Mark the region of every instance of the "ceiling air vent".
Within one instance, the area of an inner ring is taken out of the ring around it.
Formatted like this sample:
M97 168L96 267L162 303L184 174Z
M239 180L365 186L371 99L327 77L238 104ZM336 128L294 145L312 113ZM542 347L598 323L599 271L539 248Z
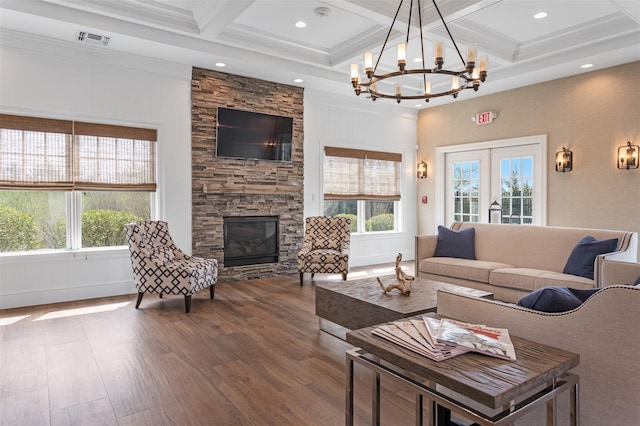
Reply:
M93 45L107 46L111 38L107 36L104 36L96 34L80 31L78 34L78 41Z

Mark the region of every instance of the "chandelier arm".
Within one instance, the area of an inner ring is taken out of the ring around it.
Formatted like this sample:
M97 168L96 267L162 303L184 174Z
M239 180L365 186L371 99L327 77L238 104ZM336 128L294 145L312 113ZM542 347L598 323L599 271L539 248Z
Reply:
M449 29L435 1L436 0L432 0L435 8L450 38L461 60L464 67L466 67L466 63Z
M395 23L401 7L404 1L405 0L401 0L390 27L386 37L379 55L374 68L373 73L376 71L381 58L389 38L392 30Z
M467 89L471 89L473 87L462 86L457 89L454 89L447 91L426 96L424 95L406 95L386 94L371 90L369 93L373 98L379 98L401 100L419 100L428 99L447 96L456 95L460 92Z

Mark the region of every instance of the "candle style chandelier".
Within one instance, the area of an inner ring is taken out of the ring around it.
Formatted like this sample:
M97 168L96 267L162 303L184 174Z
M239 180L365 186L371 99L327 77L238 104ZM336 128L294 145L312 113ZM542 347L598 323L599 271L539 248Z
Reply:
M418 69L407 69L406 52L409 40L412 14L414 7L414 0L410 1L406 40L397 45L397 63L398 71L378 75L376 72L390 35L404 1L401 0L388 33L374 67L372 53L367 51L364 55L364 68L368 81L361 81L358 64L351 64L351 82L356 94L367 93L374 102L378 98L396 99L398 104L403 100L424 100L428 102L430 98L452 95L456 99L459 92L465 89L472 89L477 91L481 83L486 80L488 60L486 56L479 57L479 63L476 62L477 50L475 46L469 46L467 56L466 63L436 3L432 0L435 8L462 62L465 68L460 71L455 71L444 69L444 43L440 41L434 41L434 68L426 68L424 45L421 0L416 0L420 35L421 62L422 67ZM422 75L422 89L420 93L414 94L403 93L403 87L397 78L413 74ZM440 91L432 91L431 81L426 77L430 75L451 75L451 88ZM396 78L395 92L386 91L378 89L378 83L384 80Z

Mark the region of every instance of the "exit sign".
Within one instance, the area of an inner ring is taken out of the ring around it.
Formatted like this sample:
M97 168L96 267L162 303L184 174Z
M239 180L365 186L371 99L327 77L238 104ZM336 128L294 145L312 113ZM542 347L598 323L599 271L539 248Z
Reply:
M489 112L483 112L476 114L475 121L477 125L489 124L493 121L494 115L491 111L487 111Z

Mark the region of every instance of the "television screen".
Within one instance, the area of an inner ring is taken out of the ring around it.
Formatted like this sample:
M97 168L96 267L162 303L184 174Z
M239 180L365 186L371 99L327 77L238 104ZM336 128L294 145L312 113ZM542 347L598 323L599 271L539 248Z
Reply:
M216 156L220 157L282 161L291 161L293 118L219 107L217 114L217 131Z

